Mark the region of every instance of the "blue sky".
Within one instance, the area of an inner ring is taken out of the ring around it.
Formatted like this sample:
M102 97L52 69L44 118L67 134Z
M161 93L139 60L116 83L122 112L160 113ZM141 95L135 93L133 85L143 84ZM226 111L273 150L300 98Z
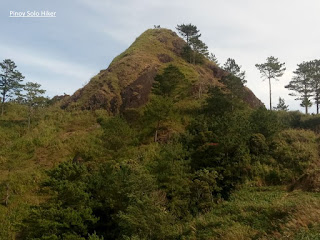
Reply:
M303 110L284 87L290 80L297 64L306 61L320 58L320 33L319 29L320 21L320 2L316 0L270 0L266 1L256 0L201 0L197 1L183 0L72 0L65 1L59 0L11 0L0 2L0 60L9 58L15 61L19 69L26 77L26 81L34 81L40 83L50 96L66 93L71 94L86 83L102 69L106 69L113 58L123 51L144 31L154 25L174 29L177 24L184 23L192 23L198 26L202 34L202 40L208 45L211 52L215 53L220 63L224 63L228 57L234 58L247 73L248 86L267 106L268 102L268 84L260 79L259 73L254 65L265 61L268 56L273 55L279 58L281 62L286 62L287 71L280 81L273 83L273 105L276 105L279 96L284 97L291 109ZM55 11L57 18L9 18L9 11L43 11L41 10Z

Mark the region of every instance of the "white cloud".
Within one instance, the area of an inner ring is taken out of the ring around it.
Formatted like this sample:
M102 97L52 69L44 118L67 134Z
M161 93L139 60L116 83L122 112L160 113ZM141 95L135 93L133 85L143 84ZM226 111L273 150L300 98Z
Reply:
M26 49L15 46L4 46L0 44L0 49L1 55L11 59L15 62L19 71L26 77L25 81L37 82L41 84L44 89L46 89L49 96L59 95L64 93L71 94L79 88L92 77L97 73L97 70L88 68L86 66L70 62L60 59L50 57L50 54L39 53L37 50Z
M67 76L72 78L88 80L87 79L94 74L93 70L85 67L85 66L73 63L67 62L61 59L54 59L50 57L50 54L45 55L45 54L37 52L37 50L25 49L20 47L14 46L10 46L6 45L5 47L0 44L0 51L2 55L12 59L17 62L26 66L30 66L35 67L42 70L46 70L50 74L57 74Z

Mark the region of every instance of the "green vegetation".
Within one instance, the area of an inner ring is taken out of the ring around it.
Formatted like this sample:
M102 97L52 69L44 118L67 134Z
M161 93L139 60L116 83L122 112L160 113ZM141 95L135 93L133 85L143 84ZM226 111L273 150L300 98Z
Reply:
M19 101L20 101L28 105L29 110L28 111L28 128L30 128L30 124L33 113L33 112L35 109L36 108L45 104L46 104L47 100L47 99L42 96L45 92L45 90L40 89L41 85L37 83L29 82L27 82L23 88L23 89L25 92L25 94L21 94L21 92L18 97Z
M312 66L313 68L312 62L304 62L300 64L299 64L297 69L294 73L295 75L292 80L291 82L285 87L294 92L294 93L289 94L293 96L297 96L299 97L295 100L301 100L301 106L306 108L305 109L305 113L308 114L308 108L312 106L311 98L313 94L313 87L314 87L311 76L313 71Z
M235 99L242 99L245 93L244 89L244 85L247 81L245 79L245 71L242 71L240 66L236 63L234 59L228 58L226 62L223 67L223 68L228 74L224 76L221 78L221 82L225 85L230 92L231 93L231 97L234 103L235 103Z
M15 92L19 91L22 87L23 86L19 83L24 79L24 76L17 70L16 69L17 67L13 61L9 59L5 59L2 63L0 63L1 72L0 77L0 82L1 102L1 115L5 114L4 113L4 104L8 98L12 97L15 93Z
M209 60L213 62L218 66L219 66L219 63L217 57L216 58L215 54L211 53L210 54L208 58Z
M49 103L41 98L40 85L29 83L25 87L27 98L20 94L7 103L5 114L0 119L0 219L0 239L52 240L153 239L158 240L203 239L319 239L320 220L318 216L320 212L319 145L320 117L286 111L284 102L276 109L284 111L269 111L263 107L251 108L244 99L245 87L245 74L232 58L228 60L223 71L207 59L203 52L198 51L204 62L197 61L197 65L188 63L183 57L184 42L171 32L157 27L144 33L131 47L113 61L110 68L92 79L91 83L74 95L72 99L78 99L66 105L67 99ZM126 100L139 101L144 96L136 89L142 89L152 80L148 98L144 104L129 108L121 108ZM220 70L219 82L211 75ZM30 120L30 106L37 109ZM157 65L157 72L148 71ZM129 88L133 95L126 94Z
M285 100L283 98L279 97L279 101L276 107L274 107L274 110L281 111L287 111L290 109L288 108L289 106L285 104Z
M245 71L241 71L241 66L240 66L236 63L234 59L228 58L225 64L224 63L223 69L229 73L229 75L233 75L235 77L239 78L241 80L242 84L244 84L246 83L245 76Z
M177 25L176 29L177 29L181 36L186 39L186 43L187 43L183 48L183 56L189 63L193 63L194 65L199 63L200 64L204 63L205 59L205 58L209 58L208 46L201 40L200 41L201 34L199 34L199 29L198 31L197 26L190 24L184 25L186 24L180 24L182 25ZM212 60L216 60L214 59L209 59Z
M0 233L7 239L19 238L24 239L233 239L277 238L287 236L314 236L319 224L309 213L307 206L319 212L318 194L305 193L301 191L287 192L286 187L292 184L318 160L318 141L315 133L307 130L289 129L281 119L289 119L281 115L287 112L272 112L262 108L252 110L244 103L217 88L211 88L205 102L189 115L190 120L184 131L173 132L187 115L177 111L176 93L164 98L163 105L170 102L172 114L163 113L156 144L152 139L153 133L148 130L158 118L149 113L152 105L153 113L159 113L168 107L154 108L154 99L140 111L144 112L133 126L120 116L110 116L103 110L93 112L77 111L68 112L53 106L39 110L28 132L26 120L14 121L9 111L6 121L0 124L6 131L7 140L1 156L6 156L2 163L2 196L8 196L8 202L0 210L4 223ZM154 87L156 93L165 84L168 69L178 70L171 65L159 78ZM15 103L7 109L18 109L19 105ZM306 220L306 226L297 225L301 220ZM296 123L301 127L305 121L301 119ZM3 218L9 214L14 214L9 218Z
M189 40L193 38L197 39L198 38L202 35L198 33L200 32L199 31L195 25L192 25L191 23L189 24L185 24L177 25L176 29L177 29L180 34L186 39L188 46L189 44Z
M272 94L271 85L271 81L272 79L276 80L283 75L286 69L285 67L285 63L280 63L278 59L272 56L271 56L267 58L265 63L254 65L257 67L261 74L261 77L264 79L268 79L269 85L269 92L270 108L268 109L272 110L272 100L271 96Z

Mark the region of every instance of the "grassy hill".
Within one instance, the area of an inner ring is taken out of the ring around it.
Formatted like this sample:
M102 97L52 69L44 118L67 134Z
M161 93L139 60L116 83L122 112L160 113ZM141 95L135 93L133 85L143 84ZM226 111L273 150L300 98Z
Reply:
M62 107L86 109L92 110L101 108L106 109L110 112L117 113L129 108L136 108L142 106L147 103L151 89L154 77L170 64L172 64L179 68L189 82L192 87L191 91L193 91L192 97L197 96L200 85L204 85L204 87L220 85L219 79L226 74L223 70L208 60L201 64L194 65L189 63L182 58L183 48L187 43L174 32L167 29L149 29L139 36L129 48L114 59L108 68L102 71L90 80L90 82L83 88L75 92L73 96L64 103ZM246 89L247 95L245 99L254 107L260 106L261 103L248 88Z
M0 239L65 239L69 240L130 239L320 239L319 150L319 116L307 116L294 112L279 112L266 110L250 90L242 86L240 95L222 83L222 78L228 74L206 58L201 64L190 64L181 56L185 42L169 29L152 29L145 32L123 53L116 57L107 69L103 70L73 96L37 109L28 129L28 109L26 105L13 102L7 103L5 115L0 118ZM182 79L173 83L166 80L183 75ZM204 91L199 94L200 86Z

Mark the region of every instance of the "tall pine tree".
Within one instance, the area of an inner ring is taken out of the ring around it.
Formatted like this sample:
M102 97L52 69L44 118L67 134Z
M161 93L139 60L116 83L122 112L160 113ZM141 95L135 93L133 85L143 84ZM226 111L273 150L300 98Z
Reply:
M190 39L195 37L198 38L202 35L198 33L200 32L199 31L195 25L192 25L191 23L189 24L185 24L177 25L176 29L177 29L180 34L181 35L186 39L188 46L190 42L189 41Z
M15 92L22 88L23 84L22 86L20 83L24 78L24 76L16 69L17 67L13 61L9 59L5 59L1 64L0 62L0 93L2 98L1 99L1 115L5 114L4 113L4 105L6 101L8 98L13 96Z
M312 69L310 75L311 73L311 79L314 96L315 104L316 104L317 114L319 114L320 96L320 60L314 60L310 62L311 66Z
M267 79L268 79L269 85L269 96L270 106L270 110L272 110L272 101L271 94L272 96L271 83L271 79L278 80L279 77L283 76L285 69L286 71L285 64L286 63L280 63L278 59L272 56L271 56L269 57L268 57L265 63L254 65L257 67L261 74L261 76L264 80Z
M295 75L289 83L285 88L287 88L293 92L288 95L295 96L297 96L296 100L301 100L301 106L305 108L305 113L308 114L308 109L312 104L310 99L313 95L313 86L311 77L312 71L312 66L311 62L304 62L300 64L298 64L298 68L294 72Z
M24 102L28 105L28 129L30 128L31 118L33 113L33 109L38 106L43 105L44 105L47 100L46 98L42 96L45 92L45 90L41 89L40 90L41 85L37 83L29 82L27 82L23 89L25 92L25 93L22 97L24 98Z

